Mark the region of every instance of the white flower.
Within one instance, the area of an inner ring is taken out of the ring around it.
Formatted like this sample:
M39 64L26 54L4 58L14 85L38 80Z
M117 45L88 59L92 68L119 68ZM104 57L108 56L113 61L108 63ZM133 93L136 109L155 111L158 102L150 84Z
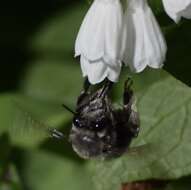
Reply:
M122 20L123 16L122 12L122 8L119 0L95 0L86 15L84 19L77 37L75 47L75 56L81 56L80 60L82 72L84 77L87 76L90 83L94 84L98 83L102 81L106 78L113 82L117 81L121 70L120 53L120 41L122 30Z
M123 60L126 65L130 67L132 71L136 72L140 72L144 70L147 65L153 68L161 68L165 60L166 53L167 49L165 40L157 22L146 0L129 0L128 7L125 13L124 24L123 47L123 53L124 51Z
M180 21L181 17L190 18L191 18L191 0L163 0L164 7L166 12L169 16L170 17L177 23Z

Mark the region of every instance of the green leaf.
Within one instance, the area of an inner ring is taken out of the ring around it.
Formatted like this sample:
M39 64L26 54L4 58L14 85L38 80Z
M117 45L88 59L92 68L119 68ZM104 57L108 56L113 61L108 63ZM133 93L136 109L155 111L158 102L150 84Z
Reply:
M137 97L138 107L141 119L141 129L140 136L133 142L132 146L146 145L138 153L124 155L120 158L108 161L87 161L87 163L81 162L77 159L73 159L74 155L68 156L68 152L72 151L71 147L64 144L51 143L46 130L49 127L62 127L66 128L72 117L60 107L63 102L75 109L76 98L79 94L82 87L82 79L80 67L72 58L72 54L75 38L84 15L87 9L87 4L80 4L67 11L58 13L44 23L32 38L29 44L29 49L37 56L37 61L30 63L27 71L21 80L19 93L15 94L2 94L0 97L0 133L9 132L12 144L26 149L30 147L37 147L41 150L31 150L26 152L26 156L22 164L22 173L29 188L34 190L53 189L76 189L117 190L121 188L121 183L152 178L169 179L174 179L191 174L190 157L191 141L189 140L191 131L189 128L191 122L189 117L191 106L190 102L191 96L190 89L163 71L155 71L148 68L143 74L133 75L134 86ZM178 78L184 81L185 75L188 82L190 77L184 73L185 69L182 70L176 65L189 62L188 52L183 49L185 41L189 43L188 37L190 25L186 24L186 29L184 29L184 39L182 42L182 28L185 24L175 27L163 13L161 1L150 1L152 8L158 16L158 19L164 28L170 42L169 51L171 52L166 64L166 69L172 73ZM123 74L113 93L115 102L121 102L124 80L129 76L129 72L124 69ZM188 43L185 47L189 47Z
M79 70L77 65L64 64L59 62L50 62L42 61L32 65L28 69L23 77L23 81L20 85L20 94L4 94L0 96L0 105L1 103L0 113L2 117L0 119L1 126L0 127L0 133L6 132L8 131L10 135L12 143L15 145L25 147L33 147L37 146L43 142L48 137L47 128L53 127L66 126L71 119L72 115L62 108L62 103L69 105L73 110L75 107L76 99L80 92L82 84L82 78ZM72 80L74 75L76 80Z
M146 145L138 152L133 154L125 155L120 158L108 161L90 161L87 166L79 163L72 159L68 160L67 155L63 146L62 156L59 163L66 161L68 167L78 170L85 171L92 177L96 189L114 190L120 188L121 183L152 178L169 179L174 179L191 173L190 156L189 154L191 145L190 136L191 131L189 127L191 121L188 116L191 108L190 106L191 94L190 89L163 71L156 71L146 70L144 73L132 76L133 77L139 112L141 119L141 129L140 136L133 142L132 146ZM35 64L28 70L24 82L20 85L24 95L14 95L10 96L4 95L4 101L0 98L6 109L1 109L4 114L10 116L6 118L7 125L11 120L18 128L23 126L31 128L47 126L49 123L48 117L56 118L60 115L60 109L56 107L62 103L62 97L67 98L67 101L71 104L75 105L74 100L79 93L81 88L81 82L76 84L77 81L72 80L74 74L80 78L80 74L76 75L78 67L59 63L47 63ZM14 144L22 146L35 145L45 140L42 136L33 135L27 144L27 134L13 141ZM127 78L128 74L125 70L119 84L115 88L116 92L114 92L115 99L119 102L122 96L124 80ZM40 184L37 179L29 178L34 177L33 170L25 170L28 174L28 181L33 181L34 183L29 185L37 189L48 188L48 183ZM41 160L41 156L33 159L25 164L34 164L37 169L42 165ZM52 151L48 145L45 150L49 152L47 158L51 158L51 162L55 164L58 158L50 153L59 153ZM52 188L56 180L62 174L62 170L56 170L50 178L55 179L50 185ZM50 182L47 172L45 172L44 180L47 178ZM45 167L52 167L49 160ZM75 179L77 185L79 178L79 173ZM55 124L61 125L60 120L56 120ZM43 163L46 156L42 156ZM5 113L7 108L10 112ZM61 145L58 150L62 150ZM46 148L42 145L41 149ZM59 185L65 185L65 182ZM67 92L68 96L64 97ZM72 173L69 177L72 178ZM67 183L67 186L71 185Z
M82 2L84 3L78 3L75 5L73 5L73 8L68 10L66 9L56 13L56 15L53 15L50 19L45 22L32 39L30 45L31 50L35 51L36 53L40 53L41 57L43 55L47 57L54 57L54 59L58 59L58 57L64 57L65 58L69 56L71 57L74 46L75 39L83 18L88 8L88 3L86 2Z
M33 64L29 68L27 73L26 71L26 76L23 80L21 87L22 92L28 96L41 100L56 104L60 106L64 103L68 105L75 105L77 96L78 96L81 90L83 82L82 77L80 71L79 64L75 63L71 60L62 62L56 61L48 61L39 61Z
M49 137L48 128L63 125L68 122L70 118L69 115L61 110L61 106L37 100L27 96L16 94L6 94L0 96L0 102L1 106L0 111L1 116L0 121L1 124L0 129L0 133L5 133L5 132L9 133L11 139L11 143L18 146L27 147L34 147L38 145L43 141Z
M19 178L18 174L15 167L13 166L15 165L10 165L7 167L7 171L5 172L7 172L3 178L2 182L1 180L0 183L0 189L3 190L22 190L21 182Z
M160 179L175 179L185 175L189 175L191 172L191 161L189 152L191 152L191 143L190 139L191 131L190 124L191 126L191 120L189 116L191 111L191 90L187 87L166 73L163 73L163 77L158 81L152 84L147 88L141 90L137 92L138 108L141 119L141 131L139 137L134 142L132 146L137 147L135 146L145 145L145 147L140 147L140 150L136 153L130 153L125 155L120 158L108 161L99 162L95 161L90 163L90 169L94 172L93 176L97 189L112 190L119 189L122 183L153 178ZM144 74L138 76L140 81L144 78ZM136 86L138 82L137 80L134 85ZM96 183L98 181L101 183Z
M25 180L26 183L30 189L35 190L48 190L57 189L82 190L86 190L93 189L91 181L91 174L87 172L86 165L82 160L77 162L55 155L45 152L41 151L41 152L37 151L32 153L31 152L27 152L26 157L25 155L26 165L23 165L24 167L23 173Z

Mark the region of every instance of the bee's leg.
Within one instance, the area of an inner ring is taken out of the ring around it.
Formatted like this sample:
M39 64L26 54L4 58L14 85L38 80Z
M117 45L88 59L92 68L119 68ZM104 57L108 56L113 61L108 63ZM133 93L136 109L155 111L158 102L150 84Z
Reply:
M86 77L84 81L83 88L82 94L83 93L87 93L91 85L87 77Z
M139 127L140 125L139 114L134 110L132 104L133 106L133 91L131 87L132 87L133 82L129 77L125 82L124 88L123 101L124 106L123 107L124 113L126 113L128 120L128 125L127 125L133 136L133 137L137 137L140 129Z
M123 101L124 107L129 108L127 107L131 107L133 94L133 90L131 88L133 84L133 81L129 78L125 81L124 88Z
M107 79L104 86L103 87L99 96L99 98L103 98L108 94L112 87L114 83L110 81Z
M78 96L77 104L81 104L79 103L88 95L88 91L91 85L89 82L88 78L86 77L83 84L83 90L81 92L79 98Z

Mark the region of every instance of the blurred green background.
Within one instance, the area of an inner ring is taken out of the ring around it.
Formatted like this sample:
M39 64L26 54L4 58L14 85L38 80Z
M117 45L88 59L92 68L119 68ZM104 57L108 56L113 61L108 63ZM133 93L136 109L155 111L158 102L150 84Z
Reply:
M59 189L78 190L84 189L107 190L120 190L123 183L152 179L164 180L165 184L161 189L189 190L191 185L190 177L191 173L191 143L190 139L191 131L191 121L190 117L191 109L191 92L190 88L191 82L191 21L183 20L179 25L175 25L165 14L160 0L149 1L166 36L169 48L164 70L154 70L148 69L142 73L137 75L130 73L125 67L121 76L120 81L114 88L112 93L114 102L120 105L123 88L123 82L129 76L133 77L138 109L141 117L141 132L139 137L134 141L132 146L148 145L139 152L133 154L125 155L118 159L106 161L85 161L81 159L73 152L70 144L66 142L60 142L49 138L45 128L50 127L57 127L68 135L71 125L71 115L61 108L61 104L64 103L73 108L82 86L82 79L80 67L77 60L73 57L73 49L75 38L83 18L91 3L85 0L80 0L14 1L9 1L0 2L0 46L1 50L0 77L0 190L46 190Z

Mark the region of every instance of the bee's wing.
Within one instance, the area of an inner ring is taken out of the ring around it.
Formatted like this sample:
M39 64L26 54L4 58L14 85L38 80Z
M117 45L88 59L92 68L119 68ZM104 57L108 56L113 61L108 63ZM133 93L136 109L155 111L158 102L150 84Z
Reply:
M21 144L29 142L36 144L35 143L48 139L46 138L51 138L51 137L59 139L63 138L63 134L55 129L49 127L45 124L36 120L26 113L24 118L21 119L19 115L16 115L15 119L13 122L12 126L8 129L8 133L13 141L17 142L20 144Z

